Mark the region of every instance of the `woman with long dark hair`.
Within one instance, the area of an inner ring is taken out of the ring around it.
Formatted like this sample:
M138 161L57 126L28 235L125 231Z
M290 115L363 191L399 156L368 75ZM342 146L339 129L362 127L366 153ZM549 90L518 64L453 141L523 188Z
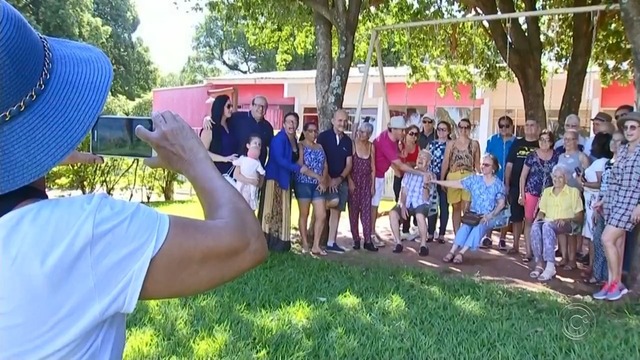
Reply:
M231 175L232 163L239 156L235 153L238 148L238 144L235 138L229 131L229 120L233 112L233 105L228 95L219 95L214 100L211 107L211 121L205 118L200 135L201 141L208 150L210 157L219 171L223 174L227 174Z
M282 130L274 136L271 142L268 159L265 167L266 173L266 183L264 195L264 210L261 221L263 230L266 235L269 249L278 252L285 252L290 250L291 210L291 186L293 174L303 174L313 178L314 171L294 160L294 148L297 149L296 132L299 122L299 115L293 111L285 115Z

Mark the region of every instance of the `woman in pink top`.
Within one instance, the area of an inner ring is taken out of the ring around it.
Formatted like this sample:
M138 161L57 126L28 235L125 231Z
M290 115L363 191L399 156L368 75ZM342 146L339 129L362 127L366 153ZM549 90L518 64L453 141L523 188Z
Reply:
M405 120L402 116L391 117L388 127L388 131L384 131L374 140L375 160L375 192L371 202L372 210L372 229L375 234L375 226L378 214L378 207L382 197L385 183L384 178L385 174L391 166L405 173L409 173L424 174L424 172L414 169L401 161L399 154L398 143L404 137L404 133L407 126ZM385 244L374 239L375 245L379 247ZM376 236L373 233L372 237Z

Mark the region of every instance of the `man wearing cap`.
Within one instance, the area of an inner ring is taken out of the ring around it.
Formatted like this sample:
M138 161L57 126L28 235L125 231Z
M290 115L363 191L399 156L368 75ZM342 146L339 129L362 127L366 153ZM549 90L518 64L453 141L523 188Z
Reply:
M590 155L593 140L596 134L603 132L610 132L612 125L612 118L609 114L602 112L598 112L595 117L591 120L592 124L593 134L590 138L588 138L585 144L585 148L584 152L589 158L591 162L595 161L596 159Z
M435 140L435 131L434 120L432 116L428 114L424 114L421 119L422 125L422 131L418 140L418 143L421 150L427 149L430 143Z
M390 119L387 131L383 131L373 142L375 153L375 192L372 198L372 228L375 233L375 226L378 214L378 207L384 193L385 181L385 173L393 166L404 173L425 174L426 172L420 169L415 169L402 162L399 156L398 144L404 136L404 132L407 126L405 120L402 116L395 116ZM374 241L374 244L378 246L384 246L384 242Z
M103 159L91 154L81 154L74 151L97 121L109 94L113 77L112 63L103 52L91 45L39 35L21 14L4 0L0 1L0 359L122 359L126 335L126 315L133 312L139 300L178 298L202 293L232 280L262 262L267 256L266 242L259 222L240 194L220 174L193 129L176 114L167 111L152 115L153 130L136 127L134 134L152 147L159 157L145 159L145 164L154 168L162 167L183 174L192 184L202 205L204 220L167 215L139 203L117 200L105 194L92 194L54 199L46 198L45 175L58 164L99 163Z

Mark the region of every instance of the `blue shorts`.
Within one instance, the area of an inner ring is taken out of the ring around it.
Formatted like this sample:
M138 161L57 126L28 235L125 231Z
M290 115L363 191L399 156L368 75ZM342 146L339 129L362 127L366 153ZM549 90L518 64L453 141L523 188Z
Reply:
M345 211L348 198L349 192L347 181L343 181L338 187L338 192L332 192L327 189L326 198L328 202L337 198L339 202L336 208L340 211Z
M296 182L294 187L296 198L300 200L308 200L313 201L317 200L324 199L324 194L317 190L318 185L310 183L302 183Z

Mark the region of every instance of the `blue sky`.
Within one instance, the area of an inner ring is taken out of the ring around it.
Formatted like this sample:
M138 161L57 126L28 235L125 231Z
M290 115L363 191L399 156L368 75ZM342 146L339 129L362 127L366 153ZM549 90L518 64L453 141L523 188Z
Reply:
M135 35L141 37L149 48L152 61L156 64L162 73L177 72L181 69L191 52L191 44L196 25L204 20L204 14L191 12L188 5L183 5L181 0L177 0L178 6L174 5L174 0L133 0L140 20L140 24Z

